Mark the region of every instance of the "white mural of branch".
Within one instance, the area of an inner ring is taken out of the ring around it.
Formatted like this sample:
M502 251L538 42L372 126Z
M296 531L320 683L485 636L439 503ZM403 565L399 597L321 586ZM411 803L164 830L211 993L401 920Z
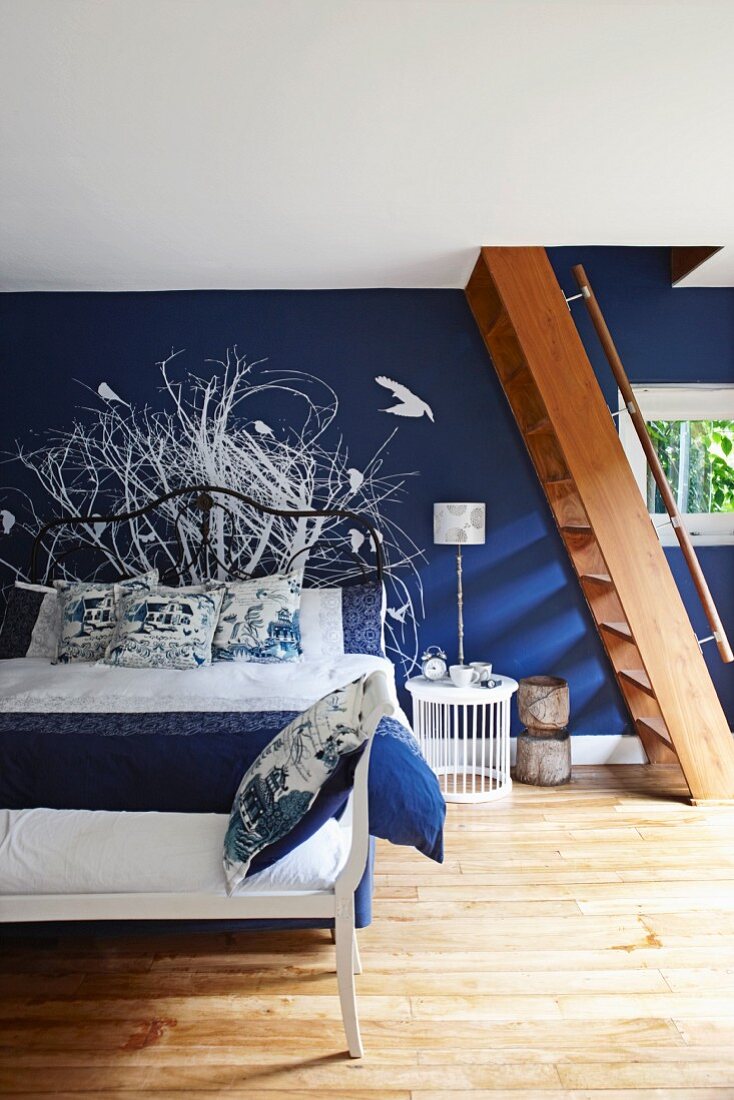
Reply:
M182 370L181 351L172 351L159 365L162 408L135 405L118 382L101 381L93 393L96 404L84 407L70 429L47 431L43 444L32 449L20 443L12 458L33 473L42 492L39 496L4 490L3 528L34 535L43 521L66 514L108 514L135 511L169 490L197 484L219 485L244 493L259 503L286 510L347 509L367 518L379 531L385 564L388 606L397 612L387 618L386 631L391 655L409 675L418 660L418 620L424 616L423 593L418 564L423 554L396 520L411 473L390 473L385 454L396 427L365 463L355 464L338 426L339 398L324 381L302 371L269 369L264 360L250 363L233 347L219 360L207 360L205 373ZM355 579L375 564L370 539L357 540L345 524L332 518L303 520L264 515L234 498L224 498L225 508L212 511L213 576L224 576L224 562L247 574L262 568L286 568L293 559L307 564L309 584L327 586ZM83 529L55 529L47 540L57 574L74 576L75 550L91 547L116 570L121 560L131 570L174 567L180 552L175 533L177 526L191 581L201 580L202 564L191 559L201 537L197 515L174 500L161 506L159 519L148 515L120 524L91 524ZM0 556L0 563L18 571Z

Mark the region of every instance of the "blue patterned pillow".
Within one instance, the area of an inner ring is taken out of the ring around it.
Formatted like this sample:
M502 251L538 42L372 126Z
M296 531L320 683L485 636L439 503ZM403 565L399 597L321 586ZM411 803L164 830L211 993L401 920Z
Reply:
M113 583L65 581L55 581L60 608L60 628L57 660L61 663L80 661L93 662L103 658L112 637L117 620L117 603L127 592L148 591L158 582L158 570L154 569L138 576Z
M216 627L224 589L213 589L203 593L191 593L159 590L125 595L120 599L119 618L105 656L105 663L124 667L182 669L197 668L212 663L212 641Z
M57 650L59 629L59 602L56 590L42 585L16 581L8 595L4 619L0 633L0 659L24 657L41 657L55 659Z
M385 657L384 639L385 595L383 586L376 581L342 588L308 588L302 592L300 620L303 652L308 659L326 658L355 653Z
M261 663L269 663L297 660L302 654L299 615L303 569L286 574L280 574L260 579L228 583L225 590L219 620L213 642L213 655L215 660L243 661Z
M369 582L346 587L342 591L342 624L345 654L364 654L381 657L385 657L384 644L384 588L379 582Z
M286 726L262 751L246 772L235 796L225 841L223 862L228 893L233 893L249 874L268 865L267 850L276 845L279 858L291 848L282 844L284 838L293 839L293 848L315 833L325 820L322 813L313 813L322 790L333 785L332 778L342 772L346 759L361 751L367 739L360 723L364 681L364 677L328 694Z

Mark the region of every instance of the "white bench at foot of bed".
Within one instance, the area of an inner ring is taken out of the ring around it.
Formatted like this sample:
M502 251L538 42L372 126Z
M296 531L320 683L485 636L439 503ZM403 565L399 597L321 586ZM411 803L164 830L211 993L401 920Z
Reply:
M363 1055L357 1012L354 974L361 972L354 923L354 894L365 869L369 845L368 802L368 767L374 732L381 718L394 712L384 672L370 674L365 683L362 725L370 739L355 771L354 786L341 834L347 850L333 881L311 889L284 885L276 873L262 872L251 880L246 891L227 897L218 878L216 887L206 892L191 892L189 883L184 881L177 891L53 893L7 893L4 886L0 895L0 922L91 920L217 920L270 920L321 919L334 922L337 982L349 1053L354 1059ZM117 815L124 842L124 833L145 814ZM169 883L170 866L161 866L160 879ZM75 815L86 811L45 811L38 813ZM139 836L130 831L129 844L139 844ZM176 815L190 820L197 815ZM153 815L161 819L171 815ZM221 868L221 847L218 854Z

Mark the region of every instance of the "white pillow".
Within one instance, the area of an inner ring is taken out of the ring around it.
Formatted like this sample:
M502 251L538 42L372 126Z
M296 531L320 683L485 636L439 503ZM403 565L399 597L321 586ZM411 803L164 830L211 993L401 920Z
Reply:
M306 659L319 659L343 656L344 652L341 588L310 588L302 590L300 612L300 624L303 654Z

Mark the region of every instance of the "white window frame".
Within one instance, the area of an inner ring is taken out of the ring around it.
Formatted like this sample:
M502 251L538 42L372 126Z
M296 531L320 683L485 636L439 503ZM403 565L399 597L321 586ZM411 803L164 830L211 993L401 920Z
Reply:
M633 389L637 406L645 420L663 420L734 419L734 385L689 383L636 385ZM734 513L723 514L687 513L684 517L684 522L694 545L734 545ZM626 411L620 411L619 420L620 439L643 497L647 500L647 463L633 424ZM651 514L652 521L659 530L660 541L665 547L678 545L672 525L663 525L668 513ZM624 401L618 391L618 409L625 410Z

